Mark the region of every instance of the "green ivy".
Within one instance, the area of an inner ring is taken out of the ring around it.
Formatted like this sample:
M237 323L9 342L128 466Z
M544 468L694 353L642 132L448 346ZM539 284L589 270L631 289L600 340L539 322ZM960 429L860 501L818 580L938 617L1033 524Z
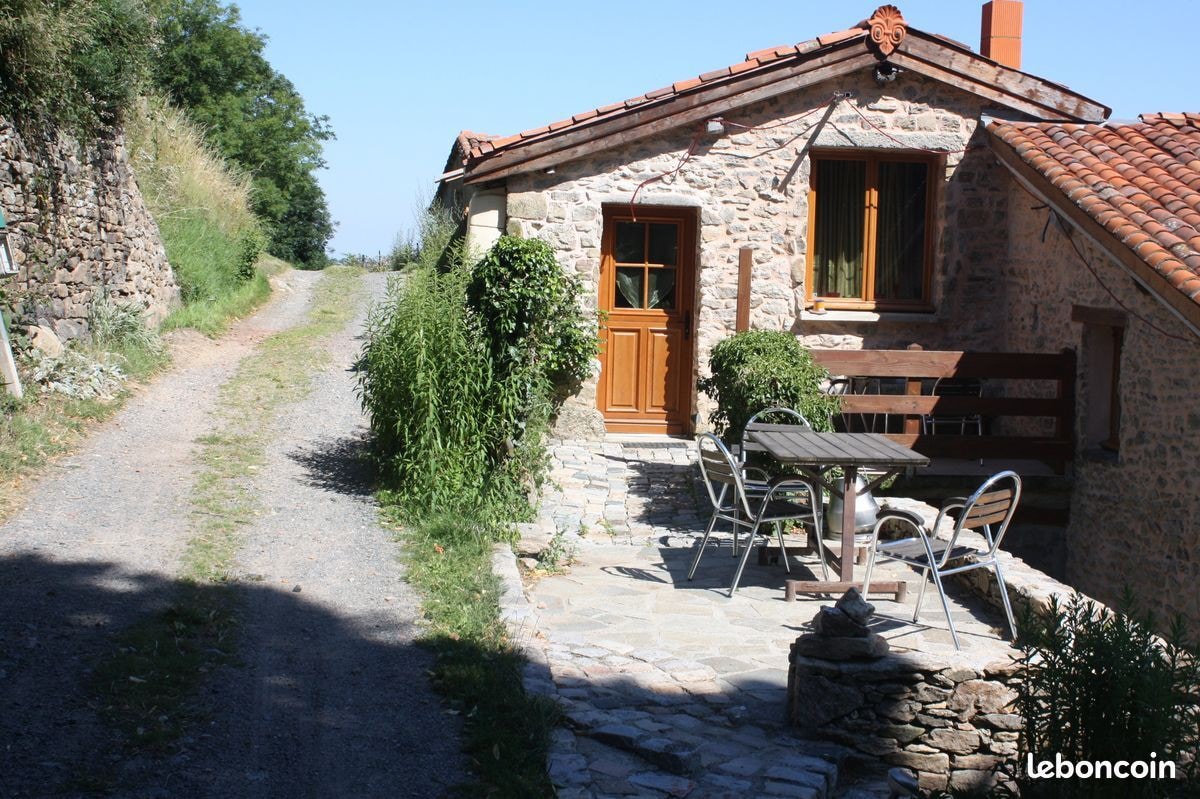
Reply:
M729 440L738 438L751 415L770 407L787 407L799 411L817 431L832 430L831 416L840 411L840 399L825 393L824 386L829 378L828 372L813 361L809 353L792 334L781 331L746 331L721 341L713 348L710 363L712 375L698 381L698 388L716 401L718 406L712 417L714 428Z

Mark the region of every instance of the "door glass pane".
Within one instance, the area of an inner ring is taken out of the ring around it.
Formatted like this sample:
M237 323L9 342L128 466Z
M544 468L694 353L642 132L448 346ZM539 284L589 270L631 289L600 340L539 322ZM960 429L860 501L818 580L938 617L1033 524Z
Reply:
M647 307L652 309L673 310L675 305L676 270L667 268L649 268L648 273L648 284Z
M677 265L678 236L679 225L671 223L651 223L649 233L649 247L648 264Z
M641 267L618 267L616 274L616 291L614 299L614 307L621 308L643 308L643 290L645 269Z
M645 264L645 223L629 222L618 222L616 226L614 256L616 261L620 263L630 263Z
M866 185L866 163L862 161L838 160L815 161L817 185L814 234L812 238L814 273L814 296L862 298L864 216Z
M875 264L875 295L877 299L910 300L921 300L924 280L926 204L928 168L924 163L880 162L878 169L879 181L876 255Z

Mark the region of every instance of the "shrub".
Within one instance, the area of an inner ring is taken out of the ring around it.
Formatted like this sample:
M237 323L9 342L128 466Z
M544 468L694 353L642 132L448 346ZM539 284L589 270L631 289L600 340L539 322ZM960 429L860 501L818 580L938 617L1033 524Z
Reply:
M1025 616L1018 644L1023 652L1018 708L1025 721L1021 749L1037 762L1061 756L1065 761L1173 761L1194 792L1199 774L1195 758L1200 746L1200 665L1184 643L1183 623L1175 622L1166 641L1153 635L1153 618L1138 620L1134 603L1127 597L1119 613L1076 595L1064 606L1054 600L1045 616ZM1149 780L1031 779L1022 775L1022 796L1100 799L1104 797L1150 797L1196 795L1178 782Z
M578 379L597 349L575 301L575 287L544 244L504 237L473 270L466 263L458 219L438 211L422 220L418 262L405 279L392 282L388 300L371 315L361 364L360 394L370 416L379 458L402 506L423 511L462 509L511 517L525 507L526 490L540 479L546 460L542 442L553 408L554 380Z
M588 376L591 362L598 352L598 339L594 325L585 322L578 306L578 282L563 271L545 242L502 236L475 268L468 292L470 306L478 316L490 345L493 362L502 373L510 374L532 368L555 383L579 382Z
M840 399L825 394L822 384L829 379L828 373L815 363L793 334L781 331L745 331L719 342L712 350L710 364L712 375L698 381L698 388L716 401L718 406L712 417L713 426L727 439L739 437L747 421L754 413L773 406L788 407L799 411L818 432L831 430L830 416L840 410Z

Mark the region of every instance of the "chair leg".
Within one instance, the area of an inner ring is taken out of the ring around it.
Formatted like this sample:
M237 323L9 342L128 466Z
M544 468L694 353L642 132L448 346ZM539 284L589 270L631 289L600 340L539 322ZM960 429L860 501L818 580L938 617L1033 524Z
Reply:
M918 594L914 610L913 621L916 622L919 620L919 615L922 604L925 591L929 581L929 575L931 570L928 568L923 569L923 579Z
M816 542L816 547L822 570L822 579L828 582L829 578L828 565L823 540L823 532L820 521L819 511L814 517L813 532Z
M704 533L690 567L687 578L690 582L693 578L704 551L706 543L709 538L717 520L716 514L714 513ZM736 539L736 526L735 528L735 541Z
M930 569L943 606L949 628L956 650L961 650L960 643L956 633L951 615L950 607L939 575L935 569Z
M1002 570L998 562L994 560L993 563L996 573L997 581L1002 601L1006 614L1013 640L1015 641L1018 636L1013 613L1008 594L1006 584L1003 577Z
M868 594L872 576L873 569L876 558L876 552L874 547L869 547L867 553L867 562L863 582L862 596L865 600Z
M759 524L756 522L750 530L745 547L744 551L736 569L730 589L729 596L731 599L736 590L742 574L753 548L754 540L758 532Z
M775 527L781 553L781 559L785 567L785 572L790 573L790 565L787 554L785 541L783 535L783 522L776 522Z

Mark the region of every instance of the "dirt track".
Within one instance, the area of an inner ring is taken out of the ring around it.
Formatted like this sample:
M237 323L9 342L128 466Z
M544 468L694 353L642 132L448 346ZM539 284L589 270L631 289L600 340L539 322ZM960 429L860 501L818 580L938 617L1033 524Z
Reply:
M175 594L181 552L193 528L187 499L196 473L194 440L209 430L217 389L267 335L301 323L318 273L288 273L270 305L217 342L185 340L173 369L140 393L74 455L58 463L49 475L31 485L24 508L0 529L0 796L80 795L90 774L116 774L115 795L135 797L196 796L436 796L465 774L456 728L426 684L427 655L413 644L417 599L407 587L391 535L378 526L359 454L364 428L349 367L357 352L365 300L355 321L327 341L332 360L313 375L309 396L281 411L256 489L265 511L247 531L239 557L241 614L238 666L221 669L200 690L209 717L192 724L168 758L131 758L90 705L88 669L126 626L162 607ZM366 275L366 298L383 292L384 275Z

